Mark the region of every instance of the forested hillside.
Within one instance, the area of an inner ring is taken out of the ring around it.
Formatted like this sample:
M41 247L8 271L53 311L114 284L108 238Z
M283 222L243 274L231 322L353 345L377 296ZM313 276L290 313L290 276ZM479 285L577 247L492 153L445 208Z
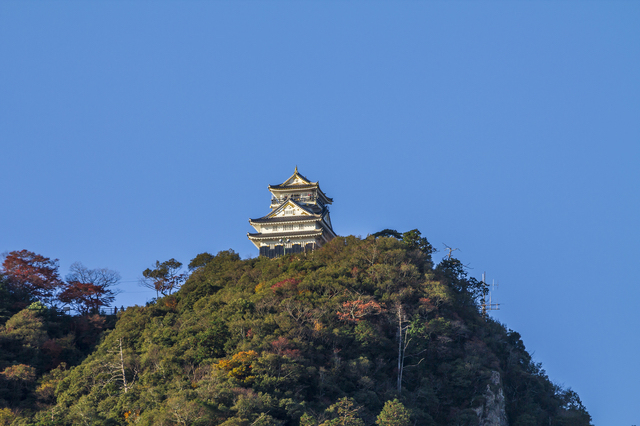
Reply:
M389 230L367 238L340 237L314 253L242 260L232 251L197 255L189 266L192 273L180 290L143 307L133 307L118 313L114 328L101 324L102 340L78 366L65 368L43 349L44 341L78 341L79 332L70 336L70 322L97 321L100 316L67 317L39 303L7 316L0 332L2 370L0 424L83 425L451 425L590 425L590 417L575 393L552 383L540 365L533 362L518 333L480 315L478 301L483 285L467 275L460 261L447 257L434 266L431 245L415 230L403 234ZM25 380L10 372L19 364L36 369ZM42 327L37 341L29 341L32 328ZM70 366L83 354L80 350L67 361ZM23 352L8 352L19 341Z

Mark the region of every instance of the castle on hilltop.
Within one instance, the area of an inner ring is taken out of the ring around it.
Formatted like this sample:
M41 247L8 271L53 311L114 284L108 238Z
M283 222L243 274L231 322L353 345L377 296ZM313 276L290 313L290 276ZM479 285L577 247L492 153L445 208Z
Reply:
M294 174L280 185L269 185L268 189L272 195L270 207L272 211L265 216L258 219L249 219L249 223L254 227L257 232L247 234L251 242L258 247L260 256L272 258L288 254L312 251L328 242L336 236L332 228L328 206L334 201L325 195L319 187L319 182L312 182L300 174L296 166Z

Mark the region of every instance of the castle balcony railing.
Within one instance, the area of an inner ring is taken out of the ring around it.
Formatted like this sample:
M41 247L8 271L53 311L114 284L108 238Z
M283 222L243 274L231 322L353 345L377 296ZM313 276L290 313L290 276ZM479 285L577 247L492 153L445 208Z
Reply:
M286 200L290 199L294 201L305 202L314 202L317 198L312 196L313 197L290 197L272 198L271 200L271 204L279 204L286 201Z

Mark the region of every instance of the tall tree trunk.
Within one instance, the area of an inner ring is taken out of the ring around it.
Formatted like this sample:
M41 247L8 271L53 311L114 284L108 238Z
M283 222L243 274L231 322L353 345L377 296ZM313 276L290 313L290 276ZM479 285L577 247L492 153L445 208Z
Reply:
M122 343L122 338L120 338L119 341L119 351L120 361L119 366L121 370L123 385L124 392L127 393L128 389L128 386L125 372L124 361Z
M397 391L399 395L401 392L402 381L403 359L403 341L402 318L402 305L398 304L397 308L398 318L398 362L397 385Z

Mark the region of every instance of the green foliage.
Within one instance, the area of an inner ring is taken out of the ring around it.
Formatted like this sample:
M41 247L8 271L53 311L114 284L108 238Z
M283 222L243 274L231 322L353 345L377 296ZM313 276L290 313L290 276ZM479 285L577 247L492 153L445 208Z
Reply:
M199 254L193 259L191 261L188 266L188 269L191 271L205 266L215 258L214 256L209 253L205 252L200 254Z
M333 418L324 422L319 426L364 426L364 423L359 416L359 409L351 398L344 397L340 399L334 404L327 409L327 413L332 414Z
M40 301L36 301L31 304L27 307L27 309L33 312L42 314L43 313L47 311L47 307L41 302Z
M0 424L26 425L35 424L43 425L56 423L51 417L44 414L46 409L56 403L55 390L68 373L67 366L77 365L90 353L100 338L103 331L113 326L115 318L96 315L91 316L73 317L64 314L53 305L54 300L59 297L63 287L70 286L59 279L57 261L23 250L9 253L0 267ZM105 270L96 270L91 272L107 273L108 277L118 277L116 272Z
M0 426L9 426L13 421L16 417L12 411L8 408L4 408L0 409Z
M104 317L69 317L52 308L48 308L39 302L35 302L14 315L0 328L0 407L21 411L32 410L36 407L44 407L55 402L55 388L66 372L66 366L77 364L90 352L103 330L109 326Z
M375 238L382 237L395 238L401 241L412 250L418 250L429 256L436 251L426 238L421 236L421 233L417 228L403 233L390 229L385 229L372 235Z
M410 413L398 399L394 399L386 402L375 423L380 426L411 426Z
M402 240L402 234L399 232L395 230L389 229L384 229L384 230L374 233L372 236L376 238L379 237L391 237L395 238L399 240Z
M192 273L180 290L144 307L132 307L119 314L117 324L83 362L71 369L38 367L47 340L61 347L72 347L80 342L78 325L74 340L66 343L64 334L52 336L48 326L50 312L23 311L0 331L0 348L20 347L23 353L13 353L17 364L36 367L36 380L25 379L12 385L23 386L23 401L30 395L43 409L24 414L24 418L47 424L232 425L422 425L479 424L476 409L484 403L484 393L497 372L506 400L506 411L510 424L590 425L590 417L575 393L555 386L526 351L519 335L490 320L483 320L477 311L477 281L468 277L461 262L450 258L433 268L430 247L417 230L368 238L338 237L318 251L271 259L261 258L242 260L234 251L198 255L190 264ZM405 374L399 376L398 359Z
M172 258L163 262L156 261L154 269L146 268L142 274L144 278L141 282L142 285L148 288L156 290L156 292L165 296L170 294L174 291L179 288L182 283L186 280L187 274L178 273L182 267L182 263Z
M14 297L13 293L9 290L7 281L0 271L0 325L2 325L16 312L14 307L15 303Z
M402 240L410 249L419 250L427 255L431 255L435 250L425 237L422 237L420 231L416 229L409 231L402 234Z

